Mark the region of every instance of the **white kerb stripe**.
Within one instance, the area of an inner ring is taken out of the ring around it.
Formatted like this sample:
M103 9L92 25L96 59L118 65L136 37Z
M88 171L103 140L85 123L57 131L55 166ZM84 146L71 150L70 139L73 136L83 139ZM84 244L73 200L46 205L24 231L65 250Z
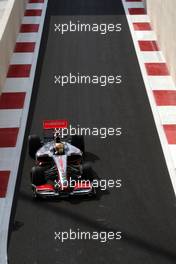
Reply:
M33 53L13 53L11 60L11 64L32 64L33 56L34 56Z
M39 24L40 23L41 17L39 16L24 16L22 20L22 24Z
M3 161L8 161L9 163L9 156L10 158L10 159L14 160L15 159L17 154L16 151L16 147L11 147L7 148L1 148L0 155L0 159L1 163Z
M20 121L22 113L22 109L1 109L0 112L0 128L7 128L20 127Z
M37 41L37 37L38 33L37 32L33 32L31 33L19 33L17 38L17 42L36 42Z
M2 91L7 92L26 92L29 88L31 84L29 78L7 78L5 84L4 90Z
M176 106L158 106L157 108L159 112L160 117L162 124L176 124Z
M151 88L153 90L175 90L175 86L173 80L171 76L148 76L148 80Z
M149 24L150 20L150 19L148 15L134 15L130 16L130 18L132 22L133 23L135 23L140 22L138 23L144 22L148 22Z
M126 2L126 7L129 8L144 8L144 2Z
M176 155L176 145L175 144L171 145L170 143L169 147L171 154L174 164L175 169L176 167L176 157L175 159Z
M151 41L155 40L155 41L157 40L156 35L153 30L149 30L143 31L137 30L139 31L135 31L135 33L134 33L138 41L139 40L144 40L142 41L147 40L153 40Z
M4 206L5 208L5 198L0 198L0 216L2 216L5 209ZM2 237L2 231L0 227L0 237ZM1 224L1 220L0 222Z
M13 158L7 159L9 160L2 158L4 159L0 159L0 170L3 171L3 170L6 171L12 171L14 167L15 158L11 159Z
M44 3L28 3L26 7L26 9L43 9Z
M146 52L141 52L141 56L144 63L161 63L165 62L165 60L162 54L162 52L158 51L144 51Z

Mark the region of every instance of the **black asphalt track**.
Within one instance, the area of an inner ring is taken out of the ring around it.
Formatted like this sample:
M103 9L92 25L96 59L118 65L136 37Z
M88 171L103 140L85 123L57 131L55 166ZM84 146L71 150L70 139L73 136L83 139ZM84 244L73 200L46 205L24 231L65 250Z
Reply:
M127 22L123 8L120 0L65 0L49 0L48 8L44 28L28 122L19 171L9 233L9 246L8 255L10 264L76 264L80 263L93 264L165 264L176 263L176 228L175 197L155 126ZM123 185L121 189L110 189L104 192L98 192L97 199L69 199L57 201L44 201L34 202L31 197L29 174L33 162L27 155L27 136L31 133L42 135L42 123L44 119L57 119L68 119L74 126L78 124L83 127L122 127L122 135L119 137L113 136L103 140L98 137L86 137L87 160L93 162L93 169L97 177L104 179L122 179ZM65 72L92 74L122 74L122 84L103 87L96 85L73 85L62 87L55 85L53 75ZM79 15L79 21L99 23L122 23L122 33L112 33L107 36L101 36L97 33L68 33L61 37L58 33L54 33L54 23L62 22L77 19ZM122 232L122 239L103 243L91 240L69 240L64 243L54 239L54 232L69 231L70 227L72 230L91 231L105 231Z

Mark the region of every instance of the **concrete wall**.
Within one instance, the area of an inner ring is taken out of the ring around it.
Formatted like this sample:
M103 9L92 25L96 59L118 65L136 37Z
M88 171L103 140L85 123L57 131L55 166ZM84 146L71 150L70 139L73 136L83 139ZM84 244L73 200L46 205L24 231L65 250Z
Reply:
M171 74L176 84L176 0L145 0L146 2L147 11L151 19L153 27L157 35L158 40L159 44L167 62Z
M27 1L25 0L8 0L8 3L6 7L5 11L3 15L2 22L0 30L0 92L1 94L2 90L6 76L11 56L13 52L16 39L21 24L21 20L24 14L25 4L26 6Z

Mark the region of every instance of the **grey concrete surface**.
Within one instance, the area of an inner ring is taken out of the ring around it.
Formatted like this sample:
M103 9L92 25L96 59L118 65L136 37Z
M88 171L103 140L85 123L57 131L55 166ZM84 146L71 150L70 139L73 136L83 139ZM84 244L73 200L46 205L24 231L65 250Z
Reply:
M7 0L5 5L4 1L0 2L0 55L0 95L4 86L8 69L11 57L12 56L16 41L17 35L19 31L21 24L21 20L24 14L24 10L26 6L27 0ZM1 10L1 6L2 8L2 13Z
M169 68L171 74L176 84L176 62L175 57L176 59L176 35L175 31L176 19L175 11L176 9L176 1L174 0L145 0L147 9L147 11L151 19L153 28L157 35L157 38L161 49L164 55Z

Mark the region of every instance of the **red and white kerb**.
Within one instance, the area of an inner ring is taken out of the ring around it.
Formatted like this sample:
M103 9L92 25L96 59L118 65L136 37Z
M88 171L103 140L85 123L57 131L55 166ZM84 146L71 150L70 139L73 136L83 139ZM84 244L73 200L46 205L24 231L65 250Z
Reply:
M29 0L24 15L20 29L19 35L18 35L12 58L8 69L6 82L2 93L0 97L0 197L2 198L6 197L8 183L13 166L13 164L21 123L20 123L23 111L25 105L26 95L31 84L29 80L31 76L31 73L34 60L37 40L44 6L46 7L46 0Z
M157 42L157 39L154 31L153 31L149 16L146 13L144 0L123 0L124 7L126 12L126 14L129 19L128 21L137 46L140 53L138 57L140 57L144 68L145 68L146 74L154 99L156 108L159 114L160 121L166 137L168 145L174 164L176 169L176 88L172 79L169 72L166 62Z

